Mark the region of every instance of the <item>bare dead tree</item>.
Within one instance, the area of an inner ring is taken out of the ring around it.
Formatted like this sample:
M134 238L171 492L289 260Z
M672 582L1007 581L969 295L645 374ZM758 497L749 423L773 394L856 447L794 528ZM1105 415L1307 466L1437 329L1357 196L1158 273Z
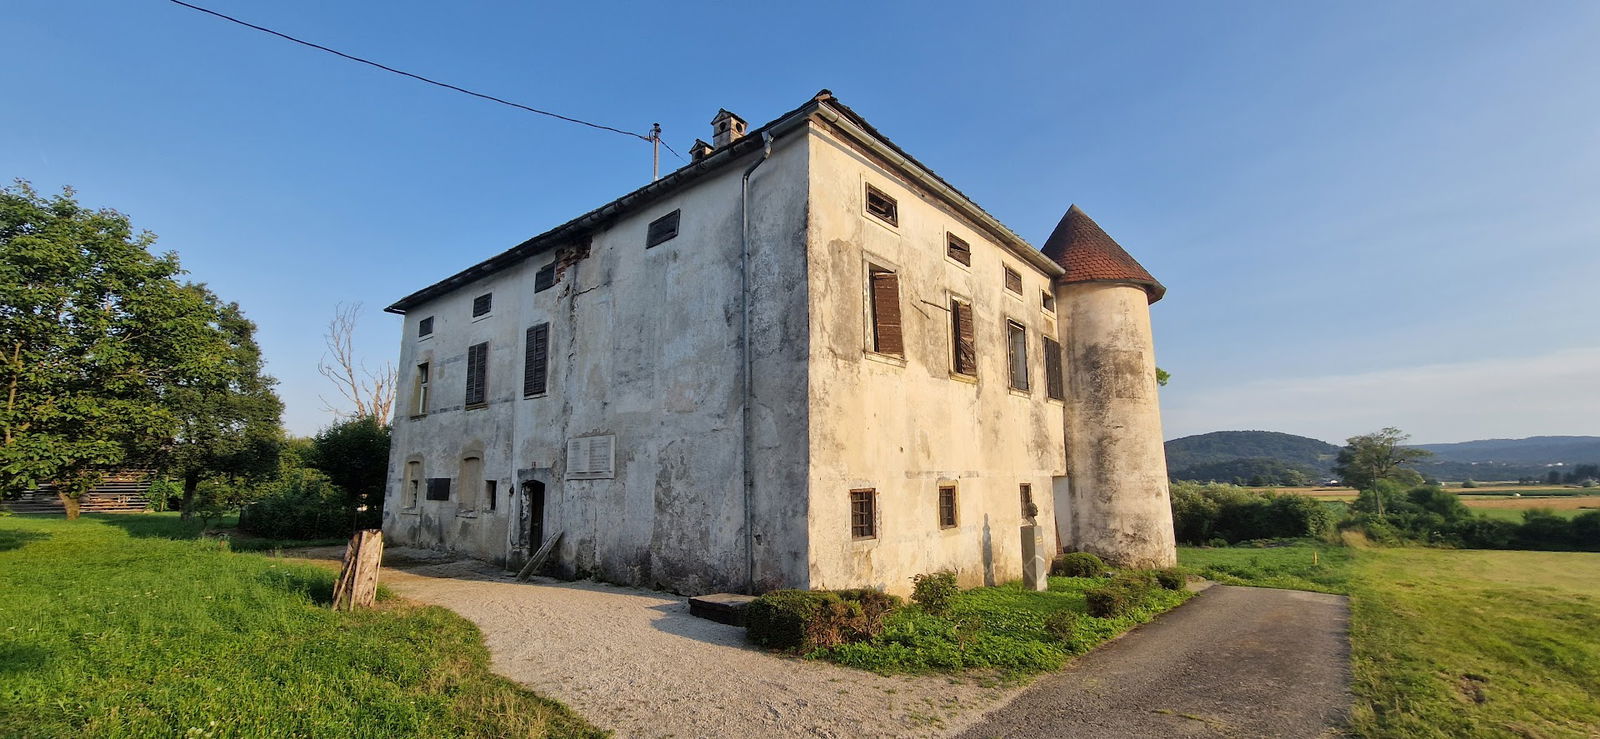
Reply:
M350 304L339 303L324 335L326 351L318 366L319 372L331 381L340 394L356 409L352 412L341 409L323 399L325 409L337 415L359 417L374 417L381 423L388 423L395 398L397 379L396 369L392 362L386 362L376 369L371 369L354 354L353 339L362 305L358 302Z

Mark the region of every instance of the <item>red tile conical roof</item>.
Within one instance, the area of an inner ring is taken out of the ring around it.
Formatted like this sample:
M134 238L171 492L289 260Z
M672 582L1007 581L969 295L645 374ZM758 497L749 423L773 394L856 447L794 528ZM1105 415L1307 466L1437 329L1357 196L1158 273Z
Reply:
M1160 300L1166 289L1083 211L1074 204L1069 209L1044 244L1041 252L1065 269L1065 274L1058 279L1063 284L1104 281L1130 282L1143 286L1149 297L1150 304Z

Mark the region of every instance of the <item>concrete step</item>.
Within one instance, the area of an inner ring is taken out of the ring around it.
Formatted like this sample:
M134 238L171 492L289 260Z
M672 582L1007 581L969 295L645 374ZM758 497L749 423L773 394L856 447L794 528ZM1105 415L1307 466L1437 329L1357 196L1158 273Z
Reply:
M757 596L729 593L716 593L689 598L690 612L694 616L730 625L744 627L744 609Z

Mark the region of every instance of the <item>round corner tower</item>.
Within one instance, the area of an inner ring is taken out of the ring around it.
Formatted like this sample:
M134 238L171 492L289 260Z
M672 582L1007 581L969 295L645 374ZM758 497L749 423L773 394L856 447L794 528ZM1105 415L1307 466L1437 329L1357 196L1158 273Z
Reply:
M1166 289L1076 205L1072 205L1044 245L1043 252L1066 270L1055 282L1059 337L1068 381L1065 420L1067 484L1055 486L1058 539L1064 548L1093 553L1118 566L1148 568L1173 566L1177 560L1160 414L1149 306L1161 298Z

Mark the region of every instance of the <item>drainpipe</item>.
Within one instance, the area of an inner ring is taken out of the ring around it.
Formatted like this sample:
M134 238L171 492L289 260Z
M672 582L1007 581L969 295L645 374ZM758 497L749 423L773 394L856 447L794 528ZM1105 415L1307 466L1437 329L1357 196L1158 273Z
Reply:
M742 445L741 456L746 559L746 593L754 594L755 580L754 576L753 485L753 471L751 467L752 427L751 407L753 402L753 356L751 334L749 277L750 273L749 216L749 180L754 171L770 157L774 137L769 129L763 132L764 148L761 156L744 171L741 183L741 299L742 388L743 400L741 407Z

